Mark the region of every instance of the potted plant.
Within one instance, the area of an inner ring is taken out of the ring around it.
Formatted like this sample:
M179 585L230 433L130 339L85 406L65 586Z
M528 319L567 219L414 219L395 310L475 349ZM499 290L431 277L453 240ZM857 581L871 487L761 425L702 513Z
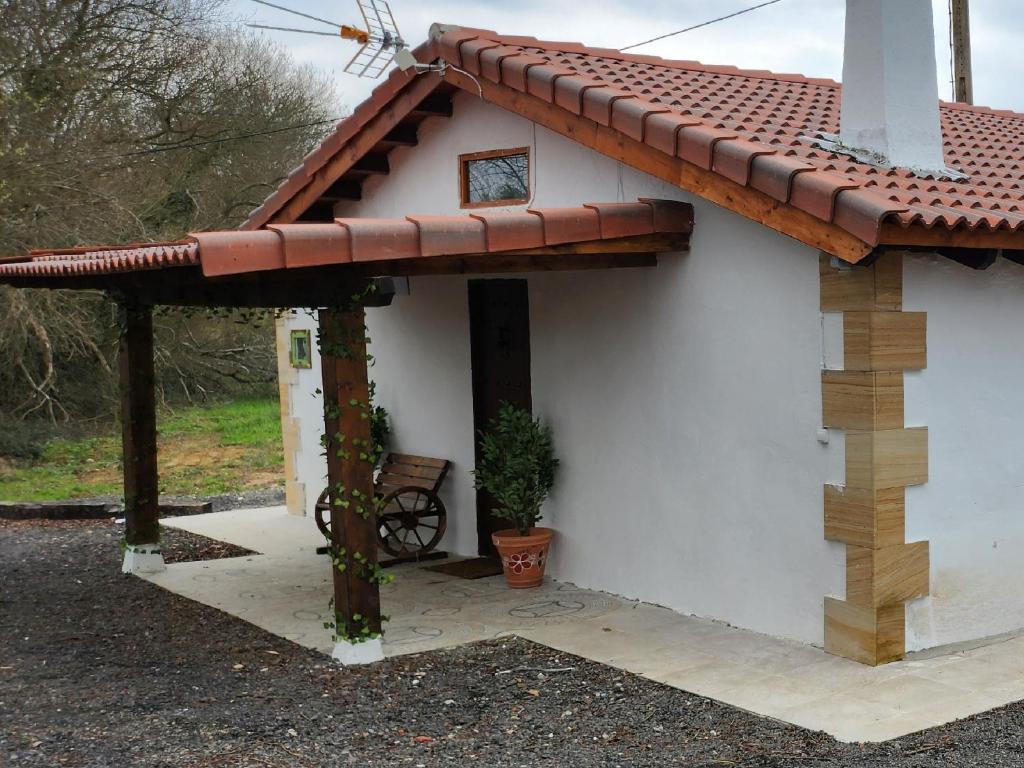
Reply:
M512 527L492 533L492 540L498 551L509 586L513 588L537 587L542 583L553 531L536 525L541 516L541 508L552 487L559 462L554 453L551 428L522 408L507 403L502 405L497 415L481 433L480 456L474 475L476 488L489 492L496 502L495 516L508 520Z

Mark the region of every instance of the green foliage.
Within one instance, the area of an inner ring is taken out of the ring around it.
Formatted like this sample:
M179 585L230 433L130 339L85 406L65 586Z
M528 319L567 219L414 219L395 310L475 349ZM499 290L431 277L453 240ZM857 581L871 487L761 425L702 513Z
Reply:
M57 438L78 438L87 432L84 424L56 425L47 420L39 419L23 420L0 414L0 457L19 460L37 460L42 457L48 445Z
M493 496L497 503L496 516L508 520L522 536L541 518L541 508L553 486L559 461L555 456L551 428L522 408L506 403L500 409L498 414L481 433L481 456L474 474L476 487L484 489Z
M161 486L161 492L170 495L218 495L280 484L283 462L278 402L270 399L252 399L162 412L158 415ZM114 426L84 437L80 427L70 425L65 428L55 427L36 448L35 456L0 455L0 501L54 501L101 496L119 496L122 491L120 438Z
M386 454L390 443L391 426L389 412L382 406L373 404L376 392L375 382L369 381L369 391L371 408L370 412L371 426L371 437L374 444L377 459Z
M188 232L234 228L323 136L342 111L327 75L295 63L281 46L232 22L232 7L221 0L14 0L0 3L0 253L8 257L35 248L174 240ZM0 413L55 422L109 416L117 409L116 329L111 298L101 293L0 288ZM230 397L273 394L276 377L272 312L263 321L240 324L228 318L192 317L180 312L156 318L157 389L162 403L209 402Z

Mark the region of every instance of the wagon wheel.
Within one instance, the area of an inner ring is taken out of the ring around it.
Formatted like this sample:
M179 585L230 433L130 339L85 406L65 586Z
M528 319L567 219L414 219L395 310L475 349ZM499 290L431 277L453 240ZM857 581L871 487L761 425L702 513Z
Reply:
M440 498L429 489L413 486L407 486L389 492L379 500L377 510L377 519L380 546L391 555L398 558L416 557L432 550L438 545L446 529L446 509Z
M325 488L319 497L315 506L314 517L318 528L326 539L333 542L330 526L330 512L331 508L329 488Z

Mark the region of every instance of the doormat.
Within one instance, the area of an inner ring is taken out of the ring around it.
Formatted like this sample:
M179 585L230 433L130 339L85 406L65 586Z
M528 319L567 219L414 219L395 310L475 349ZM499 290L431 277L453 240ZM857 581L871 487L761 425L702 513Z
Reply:
M502 574L502 566L499 560L487 557L478 557L426 567L425 570L446 574L465 579L473 580Z

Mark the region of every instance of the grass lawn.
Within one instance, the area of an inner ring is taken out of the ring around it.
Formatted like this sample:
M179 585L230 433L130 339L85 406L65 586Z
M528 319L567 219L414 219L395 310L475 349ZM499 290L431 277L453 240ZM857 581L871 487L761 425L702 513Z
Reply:
M204 407L192 407L161 413L158 419L161 492L168 495L208 496L283 485L283 462L278 401L269 398L241 400ZM119 427L112 424L109 432L81 439L55 439L48 444L40 459L34 461L0 460L0 501L50 501L121 494L121 451Z

